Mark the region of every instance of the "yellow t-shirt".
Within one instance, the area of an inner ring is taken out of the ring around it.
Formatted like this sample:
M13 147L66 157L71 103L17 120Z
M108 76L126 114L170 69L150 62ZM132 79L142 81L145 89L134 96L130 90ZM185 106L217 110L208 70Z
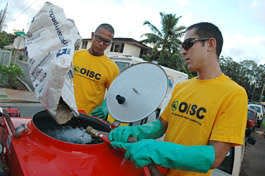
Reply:
M168 128L164 140L184 145L207 145L209 140L212 140L237 144L239 145L243 144L245 132L247 115L247 103L248 101L245 89L237 84L228 77L223 74L216 78L208 80L200 80L196 78L188 80L176 85L172 93L172 97L165 110L162 115L162 118L168 122ZM177 170L171 169L167 175L168 176L202 176L211 175L211 170L206 174Z
M82 110L86 112L86 113L90 113L94 108L102 103L105 94L105 90L109 87L111 83L119 73L118 66L110 59L106 55L100 56L94 56L90 54L87 50L80 50L75 52L74 59L73 58L74 76L73 80L74 86L75 97L78 109L78 110Z

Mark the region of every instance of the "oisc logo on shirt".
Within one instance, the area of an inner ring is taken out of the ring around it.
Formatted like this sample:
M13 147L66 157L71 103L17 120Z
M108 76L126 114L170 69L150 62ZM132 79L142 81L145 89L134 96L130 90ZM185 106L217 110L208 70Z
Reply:
M85 68L81 68L77 66L74 66L74 72L78 74L81 74L83 76L98 80L102 79L101 78L101 74L91 70L89 70Z
M171 105L171 110L174 114L178 114L179 111L181 114L185 114L189 116L194 116L198 118L198 119L202 119L204 118L207 111L206 108L202 107L199 106L195 104L191 104L186 102L178 101L180 100L175 100Z

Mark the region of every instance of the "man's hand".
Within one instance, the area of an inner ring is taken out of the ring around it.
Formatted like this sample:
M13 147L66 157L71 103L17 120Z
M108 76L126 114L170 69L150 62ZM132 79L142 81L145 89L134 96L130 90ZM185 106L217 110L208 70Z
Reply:
M132 137L136 139L137 141L137 136L139 135L137 131L136 129L135 131L136 126L121 126L119 127L118 127L112 130L109 135L109 140L112 141L120 142L124 143L128 142L129 137Z
M98 106L94 109L93 110L90 114L91 116L95 116L100 118L102 119L106 119L108 114L108 109L107 109L105 100L104 100L101 105Z
M111 132L109 136L110 141L115 142L113 141L120 142L127 142L129 137L135 138L138 141L144 139L153 139L161 137L164 133L165 129L163 122L159 120L156 120L143 125L128 126L124 126L116 128L113 130Z
M112 147L121 148L126 150L125 157L133 161L137 167L141 167L146 166L153 163L169 168L185 170L201 172L208 172L212 165L215 159L215 153L213 145L197 146L189 146L179 145L174 143L154 140L150 139L145 139L134 143L111 142Z
M138 167L143 167L148 165L152 163L151 157L149 156L152 149L152 144L153 140L142 140L142 141L134 143L115 142L111 142L111 145L116 148L121 148L125 150L126 150L125 157L126 158L131 160L134 161L135 165Z

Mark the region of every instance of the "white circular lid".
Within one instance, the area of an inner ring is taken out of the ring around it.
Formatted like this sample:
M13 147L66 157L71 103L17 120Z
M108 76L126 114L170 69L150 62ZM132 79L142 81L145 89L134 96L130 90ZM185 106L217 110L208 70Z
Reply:
M106 100L107 107L111 116L115 119L122 122L133 122L138 121L146 117L156 110L159 106L164 98L166 94L168 85L168 80L167 76L165 72L161 67L156 64L150 63L139 63L128 68L121 73L112 83L107 93Z

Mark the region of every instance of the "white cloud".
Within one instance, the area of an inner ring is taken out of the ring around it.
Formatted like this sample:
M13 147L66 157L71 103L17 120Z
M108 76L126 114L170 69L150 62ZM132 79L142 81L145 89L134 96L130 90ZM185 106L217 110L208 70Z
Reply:
M265 3L264 0L254 0L250 2L250 9L247 7L245 8L250 10L250 12L256 20L259 20L263 22L265 21L265 15L264 11L265 7ZM265 29L265 26L264 27Z
M258 3L257 0L252 0L254 1L250 2L250 7L252 8L256 8Z
M187 7L190 3L190 1L188 0L176 0L176 2L179 7L179 8L183 8Z
M82 37L90 37L90 33L95 29L97 25L103 22L108 22L114 26L116 31L116 36L125 37L131 37L139 40L141 35L149 31L149 27L143 26L143 21L148 20L156 26L160 26L160 17L159 12L176 13L176 9L180 9L177 11L181 13L181 9L185 9L190 4L190 0L167 0L163 3L159 0L146 1L138 0L130 1L132 0L114 0L110 1L100 0L75 0L75 4L71 1L59 0L51 0L49 1L63 8L67 17L72 18L75 22L79 30ZM14 29L23 29L21 28L27 29L32 18L35 13L39 10L46 0L23 0L18 5L19 9L24 9L28 6L26 13L24 14L28 16L28 19L24 18L19 20L9 20L8 27L8 31L12 31ZM16 12L11 12L14 19ZM188 16L187 24L190 24L190 19ZM185 20L184 15L180 22ZM180 17L180 13L175 15ZM20 23L17 21L21 21Z
M159 13L154 10L149 6L145 5L139 1L121 1L121 3L113 3L113 1L109 1L99 0L95 1L89 0L86 1L82 0L75 0L75 4L71 1L57 0L51 0L51 2L63 8L65 13L67 17L72 18L75 22L79 30L82 37L90 37L91 32L94 31L97 26L98 25L103 22L107 22L113 25L115 28L117 36L124 37L130 37L134 38L139 39L141 34L142 34L148 31L143 25L144 20L148 20L160 23L160 18ZM41 7L43 3L40 3L28 10L27 11L28 19L25 17L18 19L14 21L10 20L8 23L8 31L12 31L12 29L25 28L27 29L32 18L37 12ZM15 16L15 13L12 14ZM42 0L43 2L46 0ZM28 12L31 11L32 13ZM18 22L21 21L21 23Z
M259 64L265 64L265 53L264 55L265 47L265 36L253 35L254 36L248 35L248 36L240 34L235 34L233 35L227 35L225 39L224 40L224 44L223 55L232 57L233 59L237 61L241 61L247 59L254 60Z

